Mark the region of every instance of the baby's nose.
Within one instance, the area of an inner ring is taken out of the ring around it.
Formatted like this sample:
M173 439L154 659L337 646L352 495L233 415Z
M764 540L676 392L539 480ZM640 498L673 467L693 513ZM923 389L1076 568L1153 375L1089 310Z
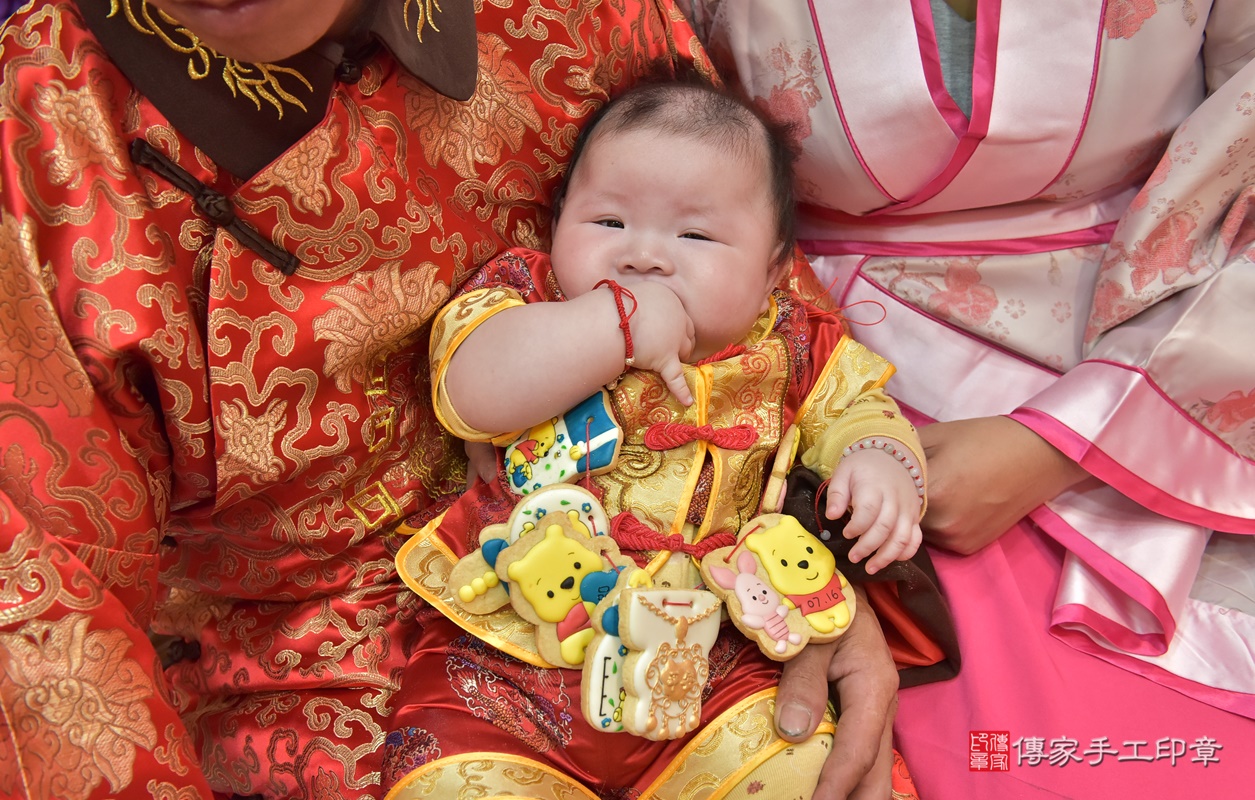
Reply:
M803 560L798 562L797 566L801 569L807 569L809 565L807 560Z
M574 577L568 576L559 586L564 590L569 590L573 588L574 584Z
M655 272L669 274L672 270L672 262L662 247L651 244L643 244L626 251L621 260L621 268L641 273L651 273Z

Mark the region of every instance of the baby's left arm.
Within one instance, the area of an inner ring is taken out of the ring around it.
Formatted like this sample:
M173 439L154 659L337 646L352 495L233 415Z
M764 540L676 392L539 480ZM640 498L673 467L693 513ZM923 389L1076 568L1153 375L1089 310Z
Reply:
M894 372L891 364L844 335L812 380L812 387L800 405L797 420L799 427L799 449L802 465L829 479L825 516L837 520L850 509L852 517L845 530L846 539L860 538L849 554L853 563L875 554L866 564L866 571L873 574L896 560L906 560L915 554L923 537L919 525L925 505L926 464L917 432L882 387Z

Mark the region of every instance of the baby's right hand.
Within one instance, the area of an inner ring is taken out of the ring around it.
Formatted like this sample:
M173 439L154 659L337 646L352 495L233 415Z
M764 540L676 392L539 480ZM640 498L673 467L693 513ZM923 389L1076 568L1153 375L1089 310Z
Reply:
M684 378L682 363L691 353L696 343L694 325L676 294L660 283L646 280L635 283L629 288L638 303L630 321L635 367L656 372L661 376L669 389L683 405L691 405L694 400ZM624 299L630 310L631 299Z

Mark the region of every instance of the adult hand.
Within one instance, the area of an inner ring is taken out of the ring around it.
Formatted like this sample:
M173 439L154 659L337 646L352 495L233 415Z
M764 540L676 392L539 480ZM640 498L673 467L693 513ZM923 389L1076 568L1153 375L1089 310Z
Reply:
M855 588L859 606L849 629L835 642L820 645L810 644L784 666L777 695L776 726L782 737L795 743L809 738L821 720L829 697L829 683L836 691L835 699L840 716L831 749L812 800L883 800L891 795L892 745L892 722L896 711L898 680L897 672L877 619L862 591Z
M1033 509L1088 477L1084 470L1028 428L1011 419L999 416L935 423L919 429L928 464L928 506L922 524L926 542L963 554L971 554L998 538Z

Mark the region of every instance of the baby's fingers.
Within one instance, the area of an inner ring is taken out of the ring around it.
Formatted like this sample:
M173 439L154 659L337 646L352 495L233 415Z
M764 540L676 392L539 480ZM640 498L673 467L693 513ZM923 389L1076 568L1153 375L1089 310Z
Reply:
M851 493L849 482L850 473L848 469L844 471L839 467L829 480L826 497L825 515L827 519L834 520L839 519L848 510Z
M903 515L897 519L891 536L883 543L866 565L866 572L872 574L890 565L896 560L905 560L914 555L918 548L922 537L918 523L910 515Z
M672 359L664 365L659 374L663 379L668 388L683 405L688 406L693 404L693 398L691 392L686 382L682 365L678 359Z
M858 534L859 540L851 549L849 556L851 562L856 563L870 555L891 539L898 518L896 507L891 498L881 498L879 503L856 503L854 518L858 517L861 511L867 510L869 516L874 514L874 519ZM870 574L877 570L872 568L875 561L869 562L867 570ZM849 537L849 525L845 534Z
M866 485L859 485L858 492L851 484L850 519L843 531L844 538L851 539L866 536L877 521L885 501L882 494L868 489ZM886 528L871 548L864 550L864 556L881 543L887 536L890 529Z

